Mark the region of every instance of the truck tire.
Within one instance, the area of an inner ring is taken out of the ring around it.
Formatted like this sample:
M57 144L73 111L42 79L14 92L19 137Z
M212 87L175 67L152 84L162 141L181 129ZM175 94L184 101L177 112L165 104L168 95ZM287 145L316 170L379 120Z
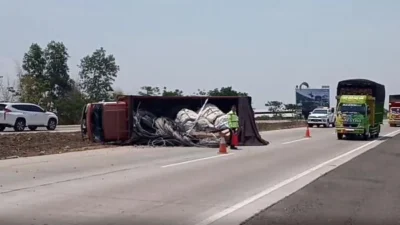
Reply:
M378 127L377 131L375 135L375 138L379 138L380 132L380 128L381 130L380 125L378 125Z
M337 133L337 138L338 140L342 140L343 138L343 134Z
M6 127L4 125L0 125L0 132L4 131Z
M364 133L362 136L364 140L369 140L371 137L370 133Z
M313 124L308 124L308 127L313 127Z

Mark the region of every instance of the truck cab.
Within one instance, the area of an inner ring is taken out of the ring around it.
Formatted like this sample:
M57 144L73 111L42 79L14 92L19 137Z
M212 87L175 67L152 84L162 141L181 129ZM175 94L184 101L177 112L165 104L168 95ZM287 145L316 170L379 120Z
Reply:
M307 122L309 127L313 127L315 125L319 126L321 125L325 127L329 127L330 125L335 126L335 116L333 107L331 110L327 107L320 107L322 108L317 108L312 111L308 117Z
M389 111L388 116L389 124L391 127L395 127L399 125L400 125L400 95L390 95L389 98Z
M371 96L365 95L342 95L339 100L337 107L336 126L336 130L338 139L342 139L344 135L351 137L360 135L367 139L379 135L380 128L379 123L376 127L375 116L375 98Z

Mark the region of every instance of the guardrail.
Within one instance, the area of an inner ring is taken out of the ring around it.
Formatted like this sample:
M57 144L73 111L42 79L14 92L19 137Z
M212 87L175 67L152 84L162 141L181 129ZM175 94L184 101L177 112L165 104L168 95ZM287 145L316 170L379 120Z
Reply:
M254 112L255 116L257 114L288 114L292 113L293 114L297 113L297 111L291 110L289 111L277 111L279 112L264 111Z

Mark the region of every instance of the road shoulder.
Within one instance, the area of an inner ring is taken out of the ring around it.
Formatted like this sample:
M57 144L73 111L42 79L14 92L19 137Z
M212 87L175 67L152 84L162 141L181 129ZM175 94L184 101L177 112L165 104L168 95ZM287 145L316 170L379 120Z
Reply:
M400 134L396 136L376 147L342 165L307 185L298 191L268 208L263 210L251 218L241 224L245 225L278 224L283 225L306 224L310 225L315 224L388 224L399 224L400 218L400 179L396 179L400 170Z

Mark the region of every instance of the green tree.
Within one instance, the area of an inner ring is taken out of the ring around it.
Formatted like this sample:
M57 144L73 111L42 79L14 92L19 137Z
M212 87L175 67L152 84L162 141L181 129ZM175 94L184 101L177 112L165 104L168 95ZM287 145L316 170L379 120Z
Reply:
M207 92L203 89L204 90L198 89L197 92L194 92L193 95L198 96L206 96L207 94Z
M210 96L247 96L249 95L245 92L239 92L235 90L230 86L226 87L221 87L220 89L216 88L212 90L208 91L207 95Z
M64 93L67 95L62 99L56 99L53 104L56 106L55 111L57 112L59 119L59 123L65 125L73 124L77 124L80 122L82 110L85 105L90 102L84 95L80 90L79 83L74 81L75 80L70 80L69 84L71 88L68 92Z
M27 102L35 103L37 104L41 101L43 94L46 90L46 84L44 74L46 65L46 61L44 57L44 53L41 47L37 44L33 43L29 48L28 52L24 54L22 66L23 71L20 75L19 81L20 93L20 101Z
M145 96L157 96L161 95L160 88L158 87L147 86L143 86L140 88L140 92L139 90L138 95Z
M170 91L166 89L168 88L164 87L163 90L162 96L183 96L183 91L178 89L173 90L175 91Z
M282 102L278 101L269 101L264 105L268 107L269 111L273 112L275 116L277 116L277 112L278 112L282 110L284 105L283 104Z
M295 104L284 104L284 108L287 110L294 111L298 109L298 106Z
M47 101L51 102L63 98L72 90L72 82L70 78L69 73L68 61L69 55L65 46L62 42L51 41L47 46L44 52L44 56L46 63L44 75L46 82L49 100Z
M113 100L117 100L117 97L125 94L124 93L121 89L115 89L112 94L112 98Z
M107 101L111 99L113 90L112 85L115 79L120 68L116 63L114 55L106 55L106 51L102 48L96 50L92 55L89 55L83 58L79 66L80 70L79 75L82 82L81 83L82 90L85 92L92 101L100 101L104 100Z
M139 93L138 91L138 95L145 96L182 96L184 95L182 90L176 89L172 91L168 90L167 87L163 87L162 90L158 87L147 86L143 86L142 88L141 86Z

